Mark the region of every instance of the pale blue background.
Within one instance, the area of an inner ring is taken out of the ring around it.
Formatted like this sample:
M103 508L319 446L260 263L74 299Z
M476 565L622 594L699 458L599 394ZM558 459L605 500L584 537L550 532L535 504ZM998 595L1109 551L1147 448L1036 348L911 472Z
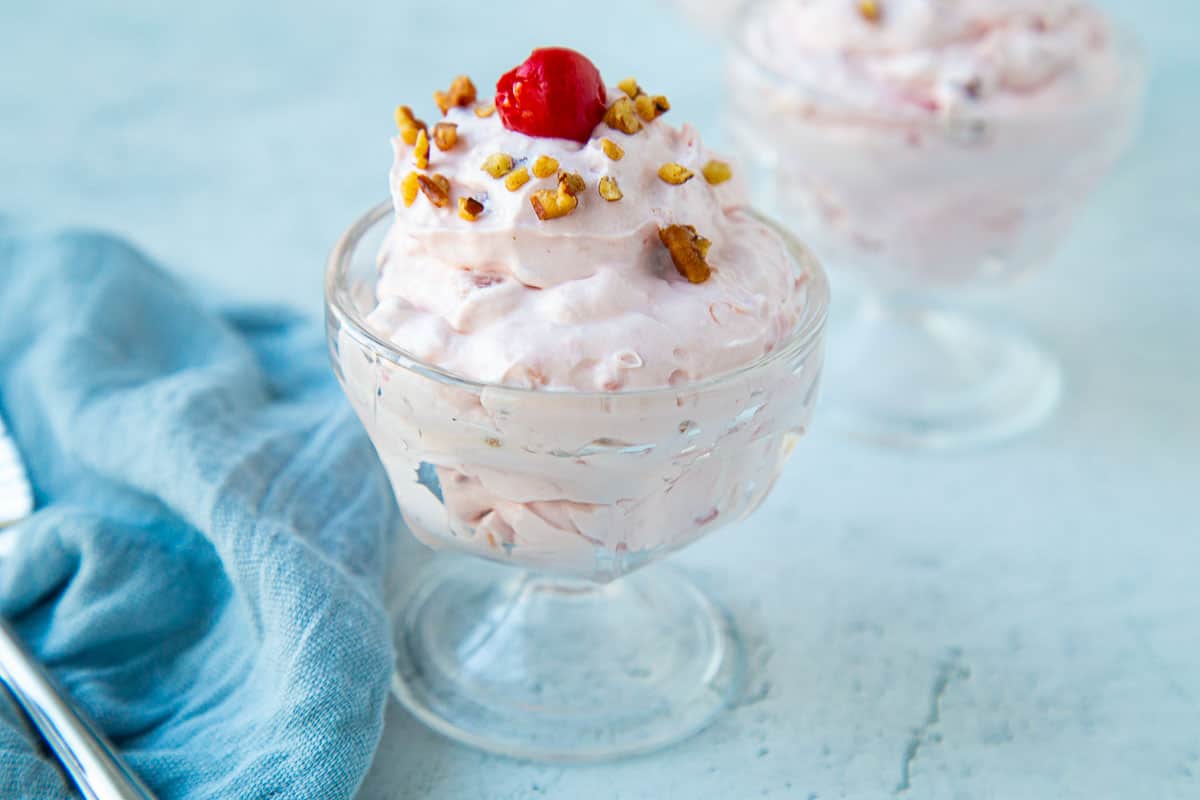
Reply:
M698 545L680 558L729 606L749 639L753 674L746 702L694 740L667 752L621 764L574 768L524 765L467 751L426 731L395 707L363 797L842 798L1200 798L1200 473L1200 199L1200 14L1193 3L1126 1L1113 6L1148 41L1155 70L1144 137L1087 210L1054 267L1000 298L1060 349L1070 373L1070 391L1055 422L1030 438L1003 448L951 457L912 456L848 444L816 424L774 496L753 520ZM385 194L392 109L398 102L426 103L430 91L465 70L483 85L537 44L562 43L589 51L611 80L628 73L673 99L675 120L691 119L714 136L720 97L716 45L637 0L579 3L354 2L344 12L328 2L74 3L6 1L0 16L0 216L40 226L82 222L126 234L181 271L245 298L284 300L317 311L323 257L343 226Z

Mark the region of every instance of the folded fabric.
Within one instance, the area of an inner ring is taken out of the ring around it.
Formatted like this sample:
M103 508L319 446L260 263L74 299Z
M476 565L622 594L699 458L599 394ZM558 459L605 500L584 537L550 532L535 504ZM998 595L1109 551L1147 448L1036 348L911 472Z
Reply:
M392 655L383 591L399 516L375 454L330 375L319 325L279 310L212 311L130 246L99 234L75 233L36 241L0 235L0 410L28 463L39 510L15 529L15 549L0 561L0 607L44 664L117 745L137 772L164 798L336 798L352 796L369 766L382 726ZM8 716L0 716L0 797L49 798L75 796L71 785Z

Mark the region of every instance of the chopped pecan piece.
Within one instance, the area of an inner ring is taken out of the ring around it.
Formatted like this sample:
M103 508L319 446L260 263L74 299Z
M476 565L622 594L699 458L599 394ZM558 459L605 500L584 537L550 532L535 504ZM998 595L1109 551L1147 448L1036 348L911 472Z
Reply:
M877 24L882 21L883 13L883 9L879 0L860 0L858 3L858 14L865 20L873 24Z
M618 87L630 98L635 98L640 94L642 94L642 90L635 78L629 77L618 83Z
M653 121L656 116L654 101L649 95L643 94L636 97L634 100L635 107L638 114L641 119L647 122Z
M541 155L535 161L532 168L533 175L538 178L544 178L554 174L558 171L559 164L557 160L546 155Z
M425 129L420 129L417 133L416 141L414 145L414 163L420 169L427 169L429 165L429 158L430 146L428 136Z
M616 179L610 176L605 176L600 178L598 188L600 196L607 201L611 202L620 200L623 196Z
M462 219L473 222L477 220L484 210L484 205L476 199L469 197L460 197L458 201L458 214Z
M685 183L694 177L694 173L690 170L677 163L670 162L661 166L658 172L660 179L667 183L674 185L680 185Z
M606 112L604 119L605 123L611 128L630 135L634 134L642 129L642 123L637 114L633 99L627 97L621 97L610 106Z
M483 104L477 105L474 110L475 115L480 118L486 118L492 116L496 111L494 103L490 102Z
M444 208L449 204L450 182L446 177L440 174L435 174L431 176L421 175L416 176L420 190L435 207Z
M398 105L394 113L394 118L398 129L402 130L412 124L415 120L411 107L404 105Z
M606 137L601 139L601 147L606 156L615 161L624 157L624 150L612 140Z
M707 162L702 168L702 173L706 181L711 185L718 185L731 179L732 173L729 163L714 159Z
M531 178L527 167L523 166L509 173L505 179L505 187L510 191L515 191L528 182Z
M672 225L659 229L659 238L668 251L679 274L695 285L709 280L712 270L706 259L711 242L698 234L694 226L688 225Z
M635 98L635 107L638 114L641 118L647 122L652 121L670 109L670 104L666 97L661 95L652 97L646 94L641 94Z
M444 117L451 107L464 107L472 105L476 102L477 95L476 88L469 78L462 74L453 80L447 92L436 91L433 97Z
M578 205L578 199L574 194L564 191L561 183L557 190L541 190L533 193L530 200L535 213L540 220L548 220L563 217L573 212Z
M411 207L415 201L419 191L418 173L414 172L408 172L402 179L400 185L400 192L405 207Z
M482 171L486 172L494 178L498 179L506 175L513 170L514 162L512 156L504 153L496 153L487 157L481 167Z
M395 120L402 140L406 144L411 145L415 144L419 130L427 129L426 123L414 117L410 107L402 105L395 110Z
M572 195L576 195L586 190L586 184L582 176L577 173L563 172L558 173L559 190Z
M440 151L449 151L455 146L458 140L457 125L452 123L439 122L435 125L433 133L433 141Z

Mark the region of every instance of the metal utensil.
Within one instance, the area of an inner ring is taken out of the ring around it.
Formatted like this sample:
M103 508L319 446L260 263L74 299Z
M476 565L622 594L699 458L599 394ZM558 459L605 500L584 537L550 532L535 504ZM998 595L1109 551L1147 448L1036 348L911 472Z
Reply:
M0 617L0 679L49 745L87 800L153 800L154 795L119 757L111 744L55 684L53 680L6 622ZM0 528L18 521L31 513L33 508L32 492L23 463L0 418Z
M50 677L25 647L6 622L0 619L0 677L47 741L77 785L82 795L89 800L153 800L154 795L119 757L110 743L57 688Z

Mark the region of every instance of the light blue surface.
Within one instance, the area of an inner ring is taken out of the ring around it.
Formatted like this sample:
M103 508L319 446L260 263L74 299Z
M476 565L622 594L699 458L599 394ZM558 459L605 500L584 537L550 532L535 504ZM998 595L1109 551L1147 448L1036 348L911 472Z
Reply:
M1200 796L1200 414L1200 335L1196 322L1200 280L1200 107L1195 100L1200 69L1199 14L1189 3L1124 1L1116 7L1148 40L1154 68L1145 136L1090 206L1053 268L993 300L1004 303L1057 347L1069 372L1069 390L1057 419L1037 434L1005 448L949 457L912 456L849 444L816 425L771 500L754 519L697 545L679 558L727 604L751 642L753 676L747 701L702 735L668 752L620 764L575 768L532 766L486 756L440 740L391 705L383 741L362 797L839 798L1192 798ZM615 0L598 9L563 2L518 4L354 3L344 12L327 3L241 4L221 0L202 4L8 4L0 14L6 47L0 54L0 211L43 225L80 221L125 232L183 271L249 298L283 299L316 311L324 255L349 220L384 195L392 108L398 102L426 103L429 91L464 70L483 84L540 43L563 43L591 52L609 78L629 74L671 97L676 114L713 133L720 96L715 46L634 0Z
M392 651L384 594L389 534L398 524L398 513L372 448L329 375L321 330L291 313L238 311L220 317L199 307L180 285L123 244L103 236L83 234L38 241L0 240L0 409L26 459L40 510L12 530L15 547L0 563L0 610L155 790L170 798L348 797L370 763L382 726ZM0 721L0 797L50 798L64 795L62 779L52 759L39 758L14 726Z

